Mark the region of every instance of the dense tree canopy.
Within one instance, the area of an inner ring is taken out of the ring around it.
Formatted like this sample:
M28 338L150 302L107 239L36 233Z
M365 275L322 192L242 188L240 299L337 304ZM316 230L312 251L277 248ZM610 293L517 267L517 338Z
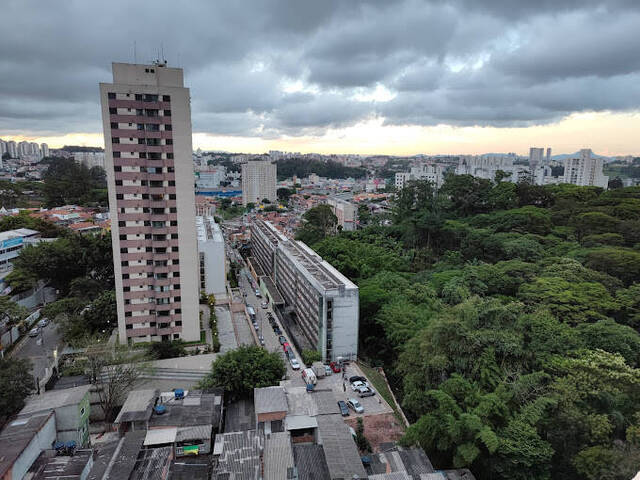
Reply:
M323 204L309 209L302 217L302 225L296 235L296 239L300 240L308 244L313 244L336 232L337 224L337 218L330 206Z
M298 158L292 158L290 159L282 159L277 161L277 170L278 180L282 180L293 177L295 175L299 178L305 178L312 174L316 174L321 177L334 178L363 178L366 174L366 169L362 168L344 166L340 163L332 161L326 161Z
M356 232L339 232L311 242L312 247L360 286L360 355L372 363L383 366L411 424L403 442L422 445L437 468L469 467L480 480L541 480L624 479L635 475L640 457L640 198L638 186L608 190L570 185L539 186L478 179L470 176L448 176L439 191L426 181L411 182L396 195L391 226L370 226Z
M21 359L0 359L0 429L10 417L20 411L24 406L24 399L31 393L35 387L34 380L30 373L31 367L29 360Z
M258 388L277 385L285 373L285 367L281 355L277 352L270 352L258 346L242 346L217 357L213 363L211 372L200 383L198 387L204 389L218 387L222 387L230 398L239 398L252 396L254 388Z
M45 196L45 203L50 207L72 204L89 205L101 205L106 206L107 202L106 183L106 175L104 169L97 167L88 168L84 164L78 163L73 159L60 158L50 164L43 176L44 184L43 192Z

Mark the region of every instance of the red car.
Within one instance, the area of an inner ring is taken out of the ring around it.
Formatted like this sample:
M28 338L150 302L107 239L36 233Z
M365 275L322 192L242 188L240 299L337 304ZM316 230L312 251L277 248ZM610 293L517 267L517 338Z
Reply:
M287 349L288 346L289 348L289 344L288 342L284 342L282 345L284 351L288 350Z
M335 362L331 362L330 365L330 367L334 373L339 373L341 370L341 368L339 364Z

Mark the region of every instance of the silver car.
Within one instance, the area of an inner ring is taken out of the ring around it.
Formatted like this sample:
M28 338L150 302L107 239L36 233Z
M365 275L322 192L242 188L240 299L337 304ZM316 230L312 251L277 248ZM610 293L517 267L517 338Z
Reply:
M347 402L347 405L351 408L357 413L364 413L364 407L360 404L358 400L353 398L349 398Z

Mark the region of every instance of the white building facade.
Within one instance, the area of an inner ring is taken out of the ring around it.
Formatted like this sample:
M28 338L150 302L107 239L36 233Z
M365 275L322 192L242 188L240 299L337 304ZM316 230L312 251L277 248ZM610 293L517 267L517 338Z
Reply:
M276 164L270 161L255 160L251 160L241 165L242 191L243 205L245 206L250 203L258 204L264 199L268 199L271 203L275 203L277 199L276 191L277 169Z
M208 294L220 295L226 293L226 268L224 239L219 225L217 224L212 216L198 216L196 219L196 225L198 242L199 270L200 290Z
M581 186L595 186L607 189L609 177L603 174L603 160L599 157L594 157L591 149L582 149L577 155L564 160L564 175L563 182Z

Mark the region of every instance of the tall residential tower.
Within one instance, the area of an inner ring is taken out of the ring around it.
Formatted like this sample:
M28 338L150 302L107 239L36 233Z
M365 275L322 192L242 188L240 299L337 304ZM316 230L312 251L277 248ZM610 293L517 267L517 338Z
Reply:
M263 199L267 199L274 204L277 200L276 189L276 185L277 169L276 164L270 161L251 160L241 166L242 177L242 187L243 205L254 203L259 204Z
M198 307L198 265L195 214L194 178L192 166L192 137L189 89L184 87L182 69L166 67L166 62L157 62L151 65L113 63L113 83L100 83L100 89L105 146L105 166L108 184L117 304L119 338L121 343L180 339L191 341L200 339Z

